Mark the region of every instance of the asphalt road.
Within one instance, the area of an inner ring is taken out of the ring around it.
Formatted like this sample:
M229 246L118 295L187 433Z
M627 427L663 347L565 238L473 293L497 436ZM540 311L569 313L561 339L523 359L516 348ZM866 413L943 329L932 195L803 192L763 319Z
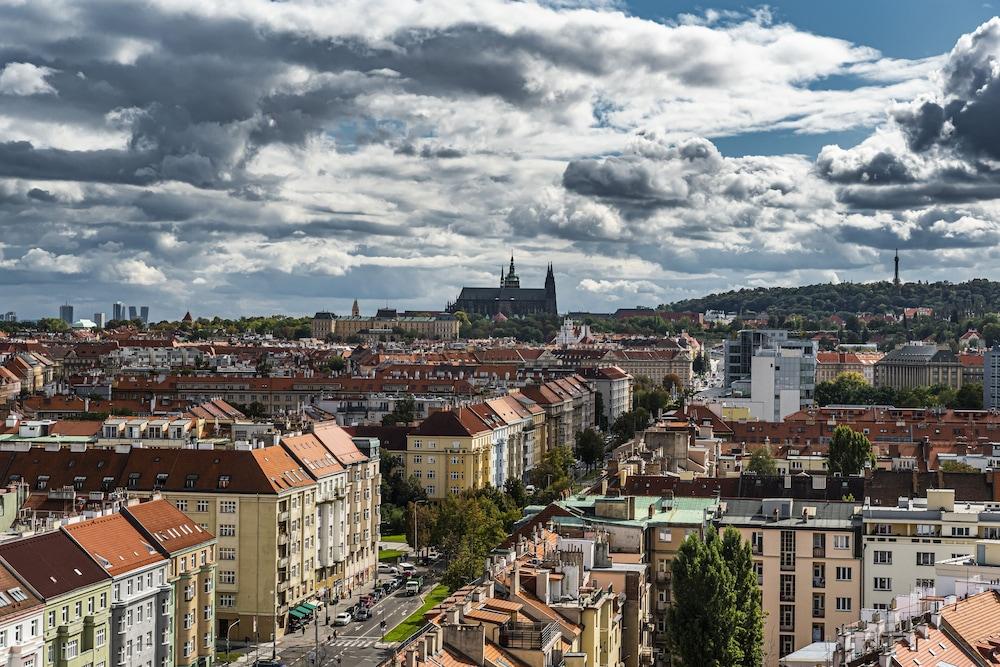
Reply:
M379 601L372 609L372 618L362 622L352 622L346 626L334 627L331 622L337 612L344 609L346 605L331 606L330 612L331 626L324 625L325 609L319 615L319 665L337 667L339 659L341 665L349 667L373 667L389 655L390 649L376 647L384 633L393 628L419 608L423 602L421 596L404 596L400 590ZM278 653L282 661L290 667L308 667L317 663L312 660L316 647L316 628L311 624L305 628L305 632L284 638L279 644ZM425 579L424 595L431 590L440 577L424 571ZM380 626L383 620L387 626L384 632ZM335 630L338 637L332 638Z

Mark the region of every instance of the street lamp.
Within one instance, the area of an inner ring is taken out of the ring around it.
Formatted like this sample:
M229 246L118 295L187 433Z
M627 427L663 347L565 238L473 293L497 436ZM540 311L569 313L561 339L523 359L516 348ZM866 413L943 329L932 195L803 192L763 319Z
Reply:
M417 521L418 521L417 506L420 504L426 504L427 500L415 500L413 503L413 519L414 541L413 550L419 559L419 545L418 547L419 537Z
M226 635L226 662L228 665L231 661L230 651L231 647L230 636L231 638L231 632L240 622L239 617L234 623L230 624L227 630Z

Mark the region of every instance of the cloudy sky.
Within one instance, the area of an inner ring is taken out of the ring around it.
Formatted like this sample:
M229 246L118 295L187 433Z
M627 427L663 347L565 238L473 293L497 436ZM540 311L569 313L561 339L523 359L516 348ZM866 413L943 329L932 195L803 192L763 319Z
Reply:
M1000 259L1000 21L988 3L914 0L905 4L866 1L746 3L455 0L129 1L0 0L0 311L16 310L21 318L54 315L63 300L75 304L78 316L110 310L113 301L152 305L154 320L182 315L345 312L356 297L367 312L387 303L402 308L442 308L465 285L493 285L513 249L524 286L541 286L547 262L555 263L560 308L602 310L664 302L737 287L886 278L898 246L906 279L995 278Z

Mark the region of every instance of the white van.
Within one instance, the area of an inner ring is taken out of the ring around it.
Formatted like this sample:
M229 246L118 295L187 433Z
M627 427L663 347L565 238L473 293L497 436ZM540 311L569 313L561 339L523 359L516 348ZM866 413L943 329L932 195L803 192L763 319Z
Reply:
M403 574L407 576L414 574L416 570L416 566L412 563L408 562L403 562L398 565L399 571Z
M383 574L387 575L396 576L400 573L399 569L395 566L383 563L378 563L377 570L378 574Z

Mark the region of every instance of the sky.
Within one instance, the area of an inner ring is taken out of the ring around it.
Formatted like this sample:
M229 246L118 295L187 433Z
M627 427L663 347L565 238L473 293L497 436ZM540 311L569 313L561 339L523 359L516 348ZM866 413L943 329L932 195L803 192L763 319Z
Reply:
M513 252L523 287L541 287L548 262L554 265L560 310L610 311L747 287L888 279L897 247L904 280L958 280L996 275L1000 257L1000 20L990 3L930 0L748 3L680 1L320 0L147 0L0 0L0 312L13 310L23 319L57 315L60 303L72 303L78 318L111 311L113 301L150 305L153 320L219 315L347 313L356 298L366 314L387 305L403 309L443 309L464 286L494 286Z

